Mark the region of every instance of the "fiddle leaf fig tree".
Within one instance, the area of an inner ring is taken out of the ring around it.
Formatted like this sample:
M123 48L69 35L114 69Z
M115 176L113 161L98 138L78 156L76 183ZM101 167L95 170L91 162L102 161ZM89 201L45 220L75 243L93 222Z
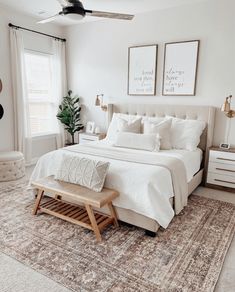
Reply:
M56 116L61 123L65 125L65 128L71 136L72 140L72 144L74 144L74 137L75 133L81 131L84 127L83 125L80 121L80 117L81 107L79 102L79 98L77 95L73 96L72 97L72 92L70 89L67 96L63 97L63 101L62 102L59 106L59 110L57 116Z

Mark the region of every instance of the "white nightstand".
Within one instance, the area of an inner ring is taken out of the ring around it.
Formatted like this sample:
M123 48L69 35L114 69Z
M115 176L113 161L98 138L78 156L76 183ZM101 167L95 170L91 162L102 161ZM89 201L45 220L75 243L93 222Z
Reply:
M79 144L84 144L89 143L95 141L101 140L105 138L106 134L102 133L98 134L81 133L79 135Z
M207 186L210 187L214 187L220 189L229 190L233 192L235 192L235 149L224 150L217 147L212 147L209 151L208 173L207 174Z

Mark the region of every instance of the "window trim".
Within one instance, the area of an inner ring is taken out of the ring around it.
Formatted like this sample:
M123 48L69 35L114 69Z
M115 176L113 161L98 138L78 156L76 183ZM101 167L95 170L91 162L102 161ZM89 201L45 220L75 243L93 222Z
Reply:
M50 56L54 56L54 54L46 52L39 51L31 49L26 48L23 50L27 53L37 55L45 55L43 56L47 55Z
M38 134L32 135L32 139L36 141L39 140L51 138L55 138L57 134L58 133L52 132L45 133L45 132L41 134Z

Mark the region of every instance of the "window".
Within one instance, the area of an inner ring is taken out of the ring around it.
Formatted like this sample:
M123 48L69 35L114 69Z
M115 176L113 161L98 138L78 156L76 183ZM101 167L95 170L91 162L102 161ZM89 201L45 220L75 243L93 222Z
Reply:
M53 75L53 64L52 55L47 54L28 51L25 51L26 80L26 84L28 101L28 115L30 128L32 136L36 136L49 134L54 132L54 130L56 119L56 110L57 110L54 96Z

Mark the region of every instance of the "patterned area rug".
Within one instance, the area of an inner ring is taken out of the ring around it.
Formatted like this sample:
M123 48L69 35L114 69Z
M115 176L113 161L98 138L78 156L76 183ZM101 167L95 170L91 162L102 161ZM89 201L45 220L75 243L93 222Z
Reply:
M48 215L31 216L31 211L33 203L33 197L31 192L26 190L26 184L21 182L2 186L0 190L0 251L5 253L68 288L73 291L110 291L115 292L130 291L155 291L162 291L166 292L173 291L213 291L219 275L226 254L234 234L235 222L235 205L191 195L188 205L180 215L175 217L167 230L160 229L156 238L145 237L143 229L122 225L119 229L109 228L103 233L103 242L98 244L92 232Z

